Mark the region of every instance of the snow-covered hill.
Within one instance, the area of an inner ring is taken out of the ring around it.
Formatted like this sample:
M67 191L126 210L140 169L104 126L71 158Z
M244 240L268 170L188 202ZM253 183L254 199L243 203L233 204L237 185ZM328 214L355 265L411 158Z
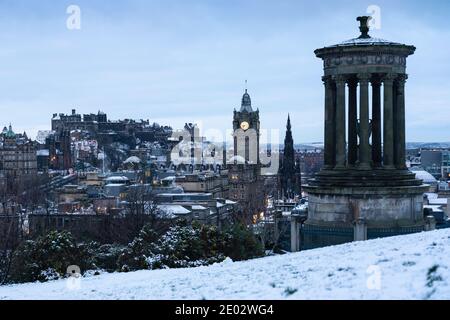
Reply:
M125 274L105 274L96 277L82 278L78 289L76 282L60 281L41 284L29 284L0 287L0 299L277 299L450 299L450 229L430 232L342 245L280 256L271 257L236 263L229 261L216 265L191 269L183 269L144 271Z

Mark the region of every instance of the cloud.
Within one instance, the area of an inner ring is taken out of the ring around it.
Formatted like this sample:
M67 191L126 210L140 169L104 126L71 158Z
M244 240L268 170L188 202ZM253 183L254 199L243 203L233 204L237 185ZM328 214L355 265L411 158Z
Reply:
M314 49L348 39L358 34L355 16L366 13L366 6L349 1L336 2L282 1L144 1L77 1L82 10L82 30L72 32L65 29L65 2L44 1L39 5L23 1L0 2L0 12L5 13L0 20L2 90L0 109L6 122L12 121L17 127L29 127L29 132L50 122L51 115L56 112L68 112L74 107L85 113L104 110L111 119L130 118L157 120L173 126L196 119L221 128L231 128L232 109L238 107L246 78L255 106L260 108L263 127L277 128L284 131L287 112L292 113L295 142L319 141L323 139L323 93L321 61L313 55ZM426 137L431 140L446 140L450 115L448 86L450 44L446 40L450 35L450 27L441 21L448 6L444 3L423 5L419 2L407 1L398 2L378 1L382 11L382 29L373 32L374 36L417 45L417 53L409 59L408 103L407 112L408 139ZM432 114L424 115L424 110L433 110Z

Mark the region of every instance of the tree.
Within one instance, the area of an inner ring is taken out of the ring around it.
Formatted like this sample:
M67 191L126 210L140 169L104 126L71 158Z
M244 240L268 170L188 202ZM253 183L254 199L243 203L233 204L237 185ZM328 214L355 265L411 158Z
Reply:
M10 282L17 283L40 281L44 282L52 279L64 277L69 266L74 265L78 266L85 271L96 267L87 246L77 244L69 232L61 232L51 231L47 235L39 237L35 240L29 240L22 243L12 256L11 271L9 278Z
M159 209L156 203L151 199L150 186L148 185L134 185L129 188L126 199L126 208L119 219L113 219L114 224L113 227L114 233L113 242L128 242L138 236L145 225L149 226L153 231L160 235L167 231L169 227L173 225L173 222L169 214Z

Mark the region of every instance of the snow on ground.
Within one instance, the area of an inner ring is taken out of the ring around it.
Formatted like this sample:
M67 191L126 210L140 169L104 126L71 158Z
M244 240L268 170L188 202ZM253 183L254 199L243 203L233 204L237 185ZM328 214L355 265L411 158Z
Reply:
M74 289L74 284L64 280L40 284L28 284L0 287L0 299L82 299L137 299L141 300L154 299L226 299L272 299L276 300L285 299L450 299L450 229L348 244L280 256L276 256L235 263L228 261L213 266L190 269L182 269L143 271L128 273L105 274L94 277L82 278L79 289Z

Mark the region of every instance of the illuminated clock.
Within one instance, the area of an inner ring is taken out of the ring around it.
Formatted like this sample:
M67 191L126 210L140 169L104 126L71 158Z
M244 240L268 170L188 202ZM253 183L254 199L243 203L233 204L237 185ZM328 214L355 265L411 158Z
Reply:
M241 123L241 126L240 126L242 130L246 131L248 130L250 126L248 122L245 121Z

